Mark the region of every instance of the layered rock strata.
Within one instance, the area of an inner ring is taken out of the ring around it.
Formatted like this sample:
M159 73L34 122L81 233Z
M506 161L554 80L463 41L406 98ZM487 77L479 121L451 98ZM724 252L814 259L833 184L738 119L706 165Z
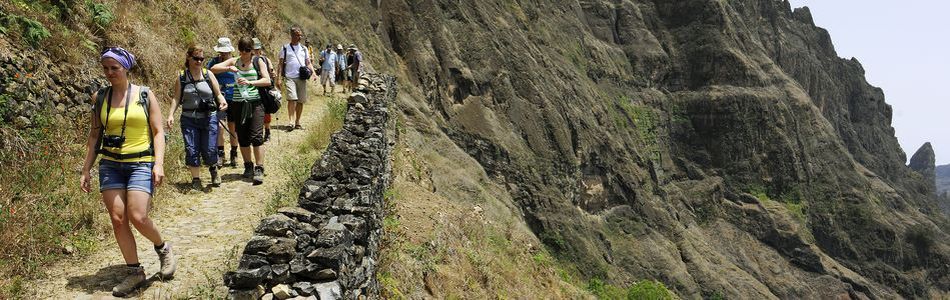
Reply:
M329 145L319 161L315 163L299 194L299 207L286 207L262 220L244 249L238 269L225 275L224 279L232 298L255 299L269 294L280 299L291 297L318 297L322 299L355 299L363 296L374 297L379 294L375 274L380 240L384 193L391 181L390 144L387 125L389 116L387 105L396 95L395 79L390 76L370 74L363 77L356 92L350 96L342 130L334 134Z

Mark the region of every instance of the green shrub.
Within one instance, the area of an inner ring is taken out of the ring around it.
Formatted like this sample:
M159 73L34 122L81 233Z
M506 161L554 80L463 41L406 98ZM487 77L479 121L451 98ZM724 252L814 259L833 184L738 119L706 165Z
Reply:
M43 24L36 20L28 17L12 14L6 14L0 11L0 33L6 34L11 29L17 27L20 29L20 34L23 39L34 48L38 47L41 42L51 36L51 34Z
M114 14L110 5L103 3L98 3L91 0L86 0L86 8L90 15L94 24L101 29L105 29L105 27L109 26L116 18Z
M639 300L670 300L674 299L673 294L667 289L663 283L656 281L642 281L635 284L628 289L626 298L632 300L634 299Z

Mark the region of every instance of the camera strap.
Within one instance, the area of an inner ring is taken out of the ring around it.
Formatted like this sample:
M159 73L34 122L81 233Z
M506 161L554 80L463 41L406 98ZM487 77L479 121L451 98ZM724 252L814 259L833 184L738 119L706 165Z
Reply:
M128 113L129 109L129 103L131 100L131 83L127 86L126 102L124 111L123 122L120 135L124 137L124 133L126 128L127 118ZM111 106L112 96L113 94L110 86L109 92L109 96L108 96L106 116L103 128L107 130L111 111Z

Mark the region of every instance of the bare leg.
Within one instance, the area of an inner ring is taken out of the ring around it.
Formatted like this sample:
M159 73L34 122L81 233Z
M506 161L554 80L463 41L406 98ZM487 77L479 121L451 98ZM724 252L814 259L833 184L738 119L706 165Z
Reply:
M298 103L296 107L296 114L295 125L300 125L300 119L302 114L303 108L303 103Z
M294 115L296 111L296 107L297 101L295 100L289 100L288 103L287 109L289 118L287 119L290 120L294 120Z
M126 190L122 189L110 189L102 192L103 200L110 217L114 233L116 240L126 264L134 264L139 263L137 255L137 251L134 237L129 226L129 219L126 214L125 202Z
M127 191L128 198L127 201L126 212L130 221L140 233L148 239L155 245L161 245L163 241L160 235L157 227L148 216L148 212L150 208L150 200L151 196L147 193L139 191Z
M188 168L192 178L199 178L200 176L200 169L199 167L195 167L189 166Z
M263 165L264 161L264 149L263 145L261 146L253 147L253 152L255 159L256 164L259 165Z
M237 131L236 130L236 123L234 122L229 121L228 124L229 129L232 134L229 134L230 138L230 143L231 147L235 147L239 146L239 144L236 135Z
M240 150L243 160L246 163L252 162L251 151L251 147L241 147Z

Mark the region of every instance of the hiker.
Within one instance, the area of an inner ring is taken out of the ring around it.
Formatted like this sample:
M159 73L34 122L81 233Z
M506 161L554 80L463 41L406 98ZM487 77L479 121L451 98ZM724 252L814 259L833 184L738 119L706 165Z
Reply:
M335 82L336 74L335 76L337 58L336 53L332 50L332 45L328 44L325 50L321 51L321 56L320 61L322 70L320 82L323 87L323 94L328 96L327 89L327 83L331 87L330 94L335 93L335 88L336 84Z
M362 54L354 44L350 44L348 48L350 55L348 62L347 69L349 73L350 82L350 90L353 91L358 84L360 78L361 68L362 63L363 59Z
M238 143L235 131L235 123L228 118L228 113L223 110L218 112L217 116L219 124L217 150L218 150L219 166L228 165L231 167L236 167ZM230 71L215 72L212 70L213 75L221 88L221 92L229 106L233 99L233 93L236 83L236 74ZM226 37L222 37L217 40L217 45L212 48L217 52L218 56L210 60L205 67L211 71L211 67L226 60L231 59L232 54L235 50L230 39ZM230 151L229 154L230 159L225 162L224 147L224 142L225 136L229 136Z
M345 85L346 76L345 78L346 57L344 49L341 44L337 44L336 49L336 55L337 59L335 63L336 69L335 71L336 75L336 82L342 86L343 92L346 92L346 83Z
M254 50L253 52L254 56L258 57L265 63L268 74L271 78L276 78L276 73L271 64L268 58L264 55L263 46L258 38L253 38L254 46ZM265 129L264 138L265 142L269 141L271 133L270 127L272 116L273 115L269 113L265 113L264 124L264 131ZM276 93L279 95L279 92ZM276 91L276 87L274 90Z
M263 87L271 85L271 80L263 60L254 60L252 54L254 43L250 37L244 37L239 40L238 45L240 56L226 60L213 66L212 71L219 72L229 70L237 74L237 85L234 92L234 98L228 110L229 121L234 122L236 126L235 133L238 137L238 141L245 168L243 176L252 180L254 185L259 185L263 183L264 169L264 142L263 131L264 107L257 87ZM250 157L252 152L254 157Z
M151 198L154 189L162 184L165 177L163 167L165 140L160 104L148 87L133 85L129 79L129 71L135 64L135 57L123 48L109 47L101 52L100 61L104 74L111 85L98 91L91 96L94 106L90 120L91 125L86 143L86 154L81 172L80 187L87 194L91 189L91 179L90 170L99 154L103 154L98 171L101 196L109 215L116 240L126 264L122 273L125 277L112 291L113 296L122 297L132 292L146 282L145 272L139 261L135 239L131 231L130 223L145 237L151 241L160 261L160 278L169 279L175 274L176 262L172 250L171 242L163 240L157 227L148 216Z
M289 117L295 124L287 130L302 129L300 122L303 106L307 101L307 80L315 73L310 56L310 52L305 45L300 43L302 36L302 30L297 26L293 26L290 31L291 39L290 43L284 45L281 50L279 56L277 84L280 87L283 77L287 80L283 82L286 86L288 103L287 108Z
M221 92L218 82L203 65L205 59L203 49L193 46L186 51L184 69L180 72L175 87L174 98L165 124L169 130L174 123L176 110L181 105L181 130L185 147L185 160L192 177L192 188L196 190L202 190L202 184L199 175L202 158L210 173L211 186L216 187L220 186L221 180L218 174L218 152L216 148L218 140L219 126L217 112L227 110L227 103Z

